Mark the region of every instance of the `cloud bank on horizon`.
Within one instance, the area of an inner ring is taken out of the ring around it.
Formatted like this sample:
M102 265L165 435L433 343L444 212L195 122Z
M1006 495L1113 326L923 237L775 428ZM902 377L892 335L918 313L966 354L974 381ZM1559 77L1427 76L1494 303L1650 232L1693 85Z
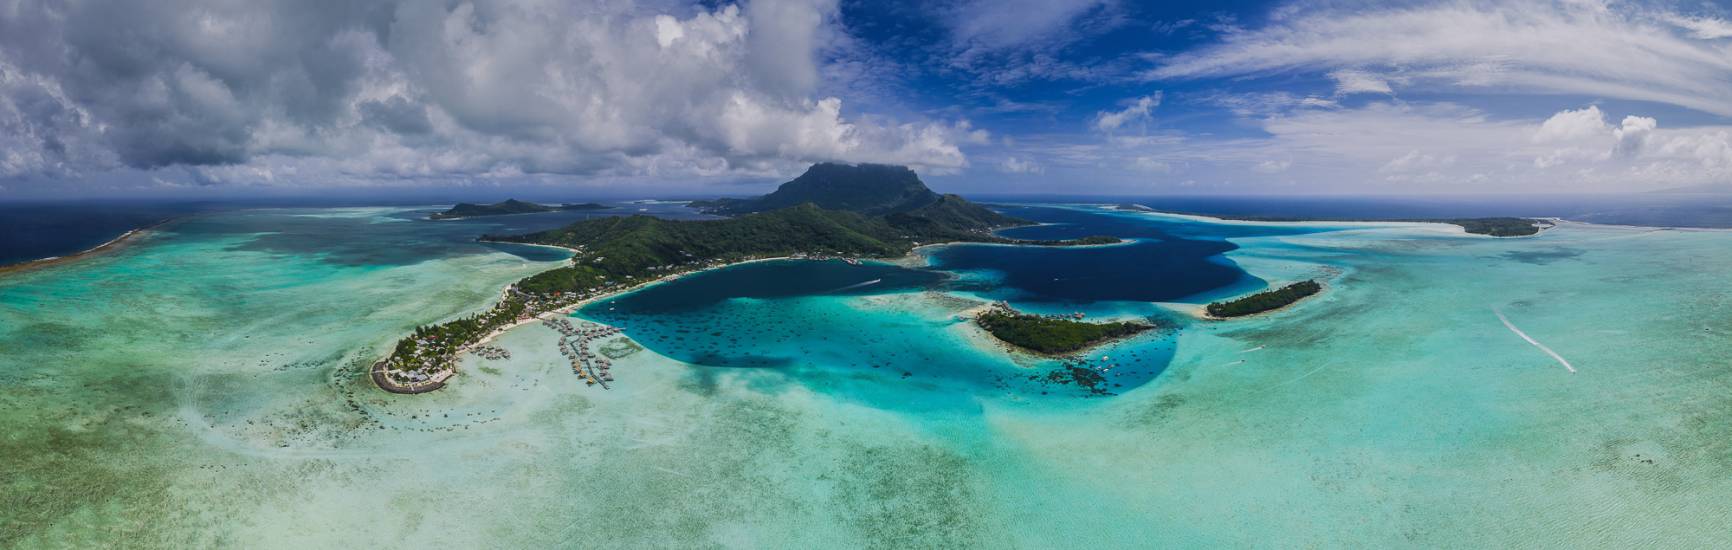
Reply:
M1381 193L1634 191L1732 182L1732 19L1715 5L1600 1L1290 2L1178 6L1117 0L960 0L956 1L748 0L737 3L658 1L444 1L0 0L0 196L55 196L383 186L533 185L688 192L718 183L776 181L818 160L910 164L945 190L983 193Z

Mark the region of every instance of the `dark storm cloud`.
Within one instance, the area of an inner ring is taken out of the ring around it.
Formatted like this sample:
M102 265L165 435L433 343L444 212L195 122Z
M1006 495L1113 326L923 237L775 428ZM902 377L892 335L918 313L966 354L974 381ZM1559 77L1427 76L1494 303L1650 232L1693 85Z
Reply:
M828 159L890 161L954 168L965 163L953 142L971 136L966 125L884 123L875 119L844 120L838 99L814 97L816 62L835 17L835 0L762 0L742 7L549 2L241 1L0 0L0 143L13 151L0 159L0 178L181 166L202 167L208 180L270 180L324 176L350 178L543 173L706 173L752 171L781 163Z
M0 24L0 43L17 69L52 77L68 99L105 125L106 144L129 166L153 167L177 164L220 164L246 161L253 134L266 116L277 116L290 123L312 127L332 124L343 112L361 73L361 60L337 38L340 33L364 30L368 12L387 7L377 3L330 1L261 3L118 2L21 2Z
M383 101L364 101L359 106L363 119L370 123L399 134L424 134L432 131L432 124L424 106L412 103L398 95Z

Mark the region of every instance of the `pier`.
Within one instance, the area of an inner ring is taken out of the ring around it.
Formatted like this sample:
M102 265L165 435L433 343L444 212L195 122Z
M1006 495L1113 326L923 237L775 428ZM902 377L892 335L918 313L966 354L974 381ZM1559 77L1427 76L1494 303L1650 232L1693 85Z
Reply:
M543 325L562 334L559 343L560 353L567 358L573 371L589 385L599 384L603 389L611 389L607 383L614 380L611 371L611 360L590 350L590 342L622 333L619 328L586 322L577 327L566 318L543 319Z
M509 350L503 348L492 346L481 345L468 350L473 354L484 359L495 360L499 360L510 359L511 355Z

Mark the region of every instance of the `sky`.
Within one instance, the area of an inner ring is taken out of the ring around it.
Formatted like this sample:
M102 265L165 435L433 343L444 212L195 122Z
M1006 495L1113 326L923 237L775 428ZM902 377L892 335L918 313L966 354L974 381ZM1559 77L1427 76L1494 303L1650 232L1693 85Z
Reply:
M756 193L821 161L906 164L942 191L983 194L1091 194L1112 195L1605 193L1732 185L1732 7L1700 2L1502 1L1464 2L1139 2L1123 0L749 0L742 2L491 0L0 0L0 199L434 192L509 193L522 189L593 197Z

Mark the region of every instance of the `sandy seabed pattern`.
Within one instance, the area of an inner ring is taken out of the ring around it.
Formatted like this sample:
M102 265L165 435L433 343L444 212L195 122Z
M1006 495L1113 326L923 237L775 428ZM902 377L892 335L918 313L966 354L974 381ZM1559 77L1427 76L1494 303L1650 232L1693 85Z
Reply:
M1732 544L1732 301L1724 274L1732 271L1732 233L1565 224L1534 238L1491 240L1425 226L1360 227L1307 235L1237 239L1230 260L1270 282L1333 273L1328 293L1277 315L1183 328L1170 366L1151 383L1109 398L1063 400L947 395L967 406L896 408L812 382L797 369L698 368L643 351L616 362L616 390L585 388L564 367L549 329L526 325L497 341L515 352L509 361L468 360L452 388L423 396L391 396L368 387L362 368L413 325L481 309L510 281L556 264L491 252L384 265L332 262L324 254L248 247L266 233L195 233L166 229L116 254L0 280L0 547L625 547L658 546L1032 547L1123 546L1724 547ZM945 319L958 305L912 294L859 298L856 308ZM1498 313L1575 366L1573 374L1501 323ZM919 400L948 386L915 379L897 386Z

